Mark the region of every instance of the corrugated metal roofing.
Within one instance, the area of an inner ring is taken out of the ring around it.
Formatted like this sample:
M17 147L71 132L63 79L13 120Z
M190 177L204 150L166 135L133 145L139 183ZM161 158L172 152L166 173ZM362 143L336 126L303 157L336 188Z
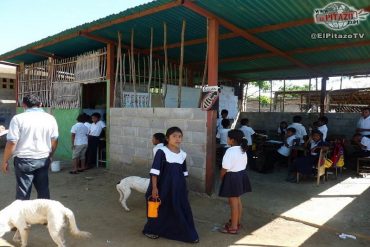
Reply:
M255 30L262 27L313 18L314 9L321 8L333 1L327 0L307 0L303 1L291 0L194 0L193 3L229 22L252 33L256 37L288 54L292 51L297 49L316 48L324 46L362 41L369 41L353 47L312 51L290 55L295 59L314 68L319 74L330 75L362 73L370 73L370 18L369 16L357 26L353 26L341 31L333 31L323 26L311 22L301 25L263 32ZM130 44L130 30L135 29L135 47L145 49L149 48L150 40L150 28L154 27L154 47L163 46L163 22L167 22L168 32L168 45L180 42L182 20L187 20L185 40L205 39L207 30L206 23L206 18L181 5L181 1L159 0L121 12L102 19L73 28L2 55L0 59L9 56L5 61L30 63L44 59L43 57L31 54L19 53L38 45L84 30L128 16L176 2L177 6L152 14L143 16L120 23L107 26L91 32L95 35L112 40L117 40L117 32L120 31L123 35L123 43ZM225 62L220 63L219 68L221 78L224 73L228 78L232 77L249 80L262 79L301 78L313 76L312 71L302 69L285 58L278 56L270 56L263 58L257 58ZM91 50L103 47L105 44L80 36L76 35L65 40L39 48L40 51L48 52L63 57L73 56ZM219 40L219 55L220 59L254 56L270 52L253 43L241 37ZM192 63L204 64L206 43L185 46L185 63ZM311 39L311 33L326 32L339 34L362 33L366 36L362 39ZM358 9L363 8L370 8L370 0L342 0L340 1ZM169 57L173 59L179 59L180 52L179 47L167 50ZM220 35L231 32L227 29L220 26ZM157 51L158 55L163 55L163 51Z

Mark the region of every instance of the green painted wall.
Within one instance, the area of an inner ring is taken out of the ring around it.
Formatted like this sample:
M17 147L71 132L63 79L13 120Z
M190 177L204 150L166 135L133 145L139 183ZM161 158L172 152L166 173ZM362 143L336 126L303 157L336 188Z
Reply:
M71 135L70 131L72 126L76 123L76 118L80 113L80 109L58 109L44 108L45 111L52 114L56 119L58 125L59 135L59 140L58 146L56 152L54 156L56 160L71 160L72 153L71 146ZM17 114L24 111L22 107L17 107Z

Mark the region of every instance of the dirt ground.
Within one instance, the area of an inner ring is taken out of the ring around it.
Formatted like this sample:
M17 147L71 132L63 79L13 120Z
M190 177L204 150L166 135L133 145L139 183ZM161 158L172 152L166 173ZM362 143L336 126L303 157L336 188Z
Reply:
M210 197L202 194L190 192L189 196L200 240L199 246L210 246L214 247L229 246L237 247L246 246L370 246L370 208L368 204L370 197L370 179L362 179L351 177L352 173L346 172L337 179L331 179L327 182L317 187L312 180L296 184L285 182L286 170L281 170L272 174L261 174L250 172L253 192L242 197L244 208L243 225L242 229L238 235L227 235L219 233L218 229L228 218L229 210L226 200L214 196ZM131 212L125 212L118 201L118 194L115 188L116 184L123 176L111 173L108 169L94 169L75 175L68 174L69 164L65 163L61 172L50 173L50 187L52 199L59 201L74 211L79 229L91 232L93 236L90 240L73 239L66 231L67 246L81 247L162 246L189 246L189 244L163 239L151 240L142 235L141 231L146 220L145 215L144 195L134 191L128 201ZM15 177L12 168L10 173L6 175L0 175L0 209L12 202L15 194ZM55 246L49 235L45 226L36 225L31 227L29 246ZM0 241L0 246L20 246L12 241L13 233L7 233ZM338 234L342 232L355 235L356 239L339 239ZM32 197L36 197L36 192L32 191Z

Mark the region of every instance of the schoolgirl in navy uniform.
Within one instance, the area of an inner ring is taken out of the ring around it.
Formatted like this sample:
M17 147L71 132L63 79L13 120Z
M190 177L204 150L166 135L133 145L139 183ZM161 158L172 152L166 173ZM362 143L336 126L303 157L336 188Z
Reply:
M221 174L220 175L222 182L219 193L219 197L227 197L228 199L231 211L231 216L229 222L225 224L224 228L220 230L222 233L237 234L239 229L242 216L242 204L240 196L247 192L251 192L251 187L246 168L248 160L247 155L248 143L242 131L233 129L228 132L228 145L231 146L226 152L223 158Z
M188 192L185 178L188 174L186 163L186 153L179 148L182 141L183 134L180 128L176 127L172 127L167 130L166 135L167 143L156 152L150 172L151 178L150 184L146 193L146 198L151 197L155 199L159 197L161 201L158 213L158 218L148 218L143 230L144 235L150 238L154 239L161 237L185 242L198 243L199 239L197 232L195 228L191 208L188 199Z

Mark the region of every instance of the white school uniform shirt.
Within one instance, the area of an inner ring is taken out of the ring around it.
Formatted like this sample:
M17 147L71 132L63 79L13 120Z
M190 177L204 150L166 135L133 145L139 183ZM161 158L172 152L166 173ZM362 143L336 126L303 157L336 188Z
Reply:
M358 122L357 124L357 128L366 129L370 129L370 116L369 116L366 118L361 117ZM370 131L362 131L360 132L362 136L366 135L370 135Z
M220 144L225 145L227 145L227 141L228 133L230 130L231 129L226 129L221 127L218 131L217 136L216 134L216 138L219 138L220 140Z
M369 151L370 151L370 138L366 137L362 137L361 142L362 145L365 146L364 150Z
M296 135L295 133L296 138L299 138L300 139L300 143L304 143L304 141L303 137L307 135L307 133L305 127L300 123L292 123L292 124L288 126L288 128L292 128L296 129Z
M242 170L246 169L247 164L248 160L246 152L242 151L240 146L234 146L227 149L223 158L222 163L222 168L226 169L228 173L229 172L238 172Z
M245 125L241 127L240 126L240 130L244 133L244 135L246 138L248 142L248 146L252 146L252 135L256 133L255 132L251 127Z
M58 128L57 123L54 117L46 112L41 108L28 108L25 112L15 115L10 122L9 131L7 135L7 140L17 143L16 144L15 150L12 155L21 158L40 159L47 158L52 150L51 139L58 139Z
M89 135L94 136L95 136L99 137L103 129L104 128L106 127L105 123L102 121L100 120L96 123L92 123L90 127Z
M153 147L153 159L156 153L160 148L164 146L164 144L162 143L160 143L156 145Z
M293 146L293 142L296 137L297 136L293 135L291 136L286 139L286 143L288 146L288 148L285 144L278 149L277 152L286 157L288 157L289 156L291 151L291 147Z
M324 125L323 125L319 127L318 128L318 129L323 135L323 139L322 137L323 141L327 141L326 140L328 129L326 124Z
M83 124L84 123L79 122L74 125L73 125L71 129L71 133L75 134L74 145L78 146L79 145L87 145L88 143L88 137L87 137L89 129Z

